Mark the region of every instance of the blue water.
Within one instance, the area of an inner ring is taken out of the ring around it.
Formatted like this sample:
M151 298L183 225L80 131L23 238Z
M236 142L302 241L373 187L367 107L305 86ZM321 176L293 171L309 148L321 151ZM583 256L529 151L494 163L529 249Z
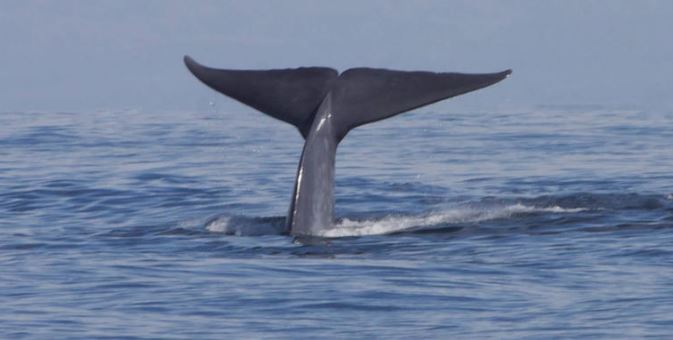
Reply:
M8 112L0 114L0 338L228 338L290 338L324 336L343 338L406 338L421 335L434 338L670 337L673 325L673 113L591 107L543 107L529 110L458 111L447 105L423 109L352 131L342 144L337 157L337 228L324 235L331 238L300 242L278 232L287 211L302 140L291 127L240 106L201 112L102 111L98 112Z

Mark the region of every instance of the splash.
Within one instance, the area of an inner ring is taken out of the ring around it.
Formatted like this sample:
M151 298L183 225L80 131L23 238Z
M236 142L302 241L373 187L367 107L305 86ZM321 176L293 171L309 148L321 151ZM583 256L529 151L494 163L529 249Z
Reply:
M550 213L572 213L587 210L583 208L563 208L558 206L542 207L529 206L518 203L504 206L474 207L458 207L417 216L388 216L381 219L363 220L357 220L343 219L335 228L323 231L319 236L326 237L336 237L359 236L387 234L410 230L417 230L430 229L439 225L459 223L470 223L511 217L516 214L549 212Z
M316 236L331 238L388 234L411 230L426 230L440 225L460 223L470 223L511 217L516 214L535 213L572 213L584 211L586 208L563 208L559 206L537 207L517 203L509 205L485 205L461 206L419 215L389 215L384 217L359 220L344 218L333 228L324 231ZM218 216L206 222L206 229L211 232L222 233L227 235L242 236L277 235L284 233L284 217L268 217L262 218L238 216Z

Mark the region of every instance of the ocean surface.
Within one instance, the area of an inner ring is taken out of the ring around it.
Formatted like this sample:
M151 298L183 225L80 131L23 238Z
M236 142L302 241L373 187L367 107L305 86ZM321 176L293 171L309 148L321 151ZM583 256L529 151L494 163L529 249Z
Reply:
M292 127L241 106L205 109L200 112L156 112L137 110L86 112L5 112L0 115L0 339L165 338L169 339L282 338L334 337L339 338L615 338L670 337L673 332L673 112L593 107L542 107L524 110L484 111L445 109L448 105L428 107L352 131L340 146L336 164L337 228L314 240L297 240L281 233L303 140Z

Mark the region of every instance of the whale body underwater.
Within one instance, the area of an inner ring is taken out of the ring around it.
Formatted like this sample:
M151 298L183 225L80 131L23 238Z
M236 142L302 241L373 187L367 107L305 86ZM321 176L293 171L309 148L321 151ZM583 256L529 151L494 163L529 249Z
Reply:
M294 188L285 225L285 232L295 236L314 236L335 226L334 207L334 186L335 158L337 147L350 130L362 125L394 116L398 114L492 85L508 77L513 72L509 69L501 72L476 74L427 72L423 71L402 71L372 68L352 68L340 73L332 68L322 67L302 67L293 69L243 70L216 69L201 65L188 56L184 56L184 63L192 74L209 87L223 94L270 116L295 126L305 140L297 171Z

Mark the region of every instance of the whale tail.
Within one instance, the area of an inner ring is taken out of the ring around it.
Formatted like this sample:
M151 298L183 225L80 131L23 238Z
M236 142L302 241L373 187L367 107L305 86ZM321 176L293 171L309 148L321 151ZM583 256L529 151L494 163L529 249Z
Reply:
M185 64L196 77L213 89L271 116L294 125L298 128L305 141L298 167L294 190L286 223L287 231L295 235L320 235L321 231L334 225L334 194L335 154L339 143L351 129L445 99L482 88L498 82L511 74L510 70L497 73L477 74L414 72L367 68L355 68L347 70L339 75L334 69L318 67L274 70L227 70L210 68L200 65L190 58L185 56Z
M291 124L298 128L304 139L308 136L316 111L328 93L331 94L333 111L338 140L342 139L348 131L358 126L383 119L445 99L476 90L496 83L504 79L510 74L511 70L495 73L474 74L397 71L384 69L366 68L355 68L347 70L340 74L334 69L322 67L305 67L293 69L253 70L231 70L211 68L201 65L188 56L184 56L184 62L191 73L208 86L221 93L268 115Z

